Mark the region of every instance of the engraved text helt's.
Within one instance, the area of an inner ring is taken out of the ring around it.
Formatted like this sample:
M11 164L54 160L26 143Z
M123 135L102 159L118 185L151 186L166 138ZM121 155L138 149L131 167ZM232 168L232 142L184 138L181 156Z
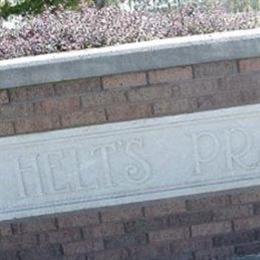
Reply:
M250 106L186 115L134 121L50 132L46 133L3 138L0 139L0 220L82 209L150 200L251 186L260 184L260 105Z

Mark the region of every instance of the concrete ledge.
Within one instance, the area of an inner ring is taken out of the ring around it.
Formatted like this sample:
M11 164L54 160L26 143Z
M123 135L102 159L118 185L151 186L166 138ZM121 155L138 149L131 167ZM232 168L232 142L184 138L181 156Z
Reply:
M252 105L197 113L100 125L68 129L43 133L38 133L4 138L0 138L0 221L9 219L36 216L92 208L97 208L178 197L238 189L260 185L260 105ZM233 148L240 147L239 153Z
M91 77L124 73L186 65L224 60L239 59L255 57L260 56L260 28L251 30L226 32L213 34L152 41L148 42L136 43L103 48L44 55L6 60L0 61L0 89L10 88L76 79Z

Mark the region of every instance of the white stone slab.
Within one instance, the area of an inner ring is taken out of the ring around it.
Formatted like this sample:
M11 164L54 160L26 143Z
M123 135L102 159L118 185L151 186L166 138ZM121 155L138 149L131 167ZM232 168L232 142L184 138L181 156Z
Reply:
M0 139L0 216L1 220L105 206L121 204L222 190L241 187L260 185L260 105L249 106L192 114L134 121L96 126L3 138Z

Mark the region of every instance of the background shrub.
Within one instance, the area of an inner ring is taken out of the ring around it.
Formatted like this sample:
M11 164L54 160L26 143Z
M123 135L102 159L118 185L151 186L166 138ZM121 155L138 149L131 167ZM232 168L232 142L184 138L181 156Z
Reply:
M231 30L255 28L257 25L257 18L254 12L233 14L228 12L221 6L217 6L210 8L207 6L188 4L178 9L172 9L166 12L162 12L124 11L116 7L107 7L100 9L87 7L77 10L48 9L41 14L23 17L18 26L14 28L6 28L0 17L0 59L7 59L17 57L73 50L135 42L189 35L226 31Z
M75 8L83 1L79 0L22 0L15 2L5 0L4 4L0 7L0 16L6 18L10 15L24 15L28 13L31 14L36 14L42 12L46 7L51 6L53 7L62 6L65 8ZM87 4L91 4L94 0L85 0L84 2Z
M223 4L227 10L234 12L240 12L256 10L260 10L260 0L123 0L124 4L124 7L126 7L126 9L133 10L154 10L152 11L171 8L180 8L184 5L193 3L191 4L203 5L203 6L207 5L209 6Z
M256 10L260 10L260 0L0 0L3 4L0 7L0 16L6 18L10 15L28 14L36 14L42 12L46 6L56 7L61 5L65 8L77 8L80 4L89 5L95 5L99 8L106 6L112 5L116 5L126 10L146 10L155 11L165 9L173 8L178 9L187 4L208 5L208 6L217 5L220 3L224 5L227 10L234 12L240 12Z

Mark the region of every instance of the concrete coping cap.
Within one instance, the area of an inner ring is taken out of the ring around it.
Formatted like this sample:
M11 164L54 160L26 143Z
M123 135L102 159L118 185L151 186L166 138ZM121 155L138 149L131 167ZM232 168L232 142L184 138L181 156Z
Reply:
M204 63L225 60L230 60L256 57L260 57L260 28L255 29L234 31L202 35L179 37L174 38L137 43L133 43L109 47L88 49L84 50L25 57L0 61L0 89L19 87L70 80L141 71Z

